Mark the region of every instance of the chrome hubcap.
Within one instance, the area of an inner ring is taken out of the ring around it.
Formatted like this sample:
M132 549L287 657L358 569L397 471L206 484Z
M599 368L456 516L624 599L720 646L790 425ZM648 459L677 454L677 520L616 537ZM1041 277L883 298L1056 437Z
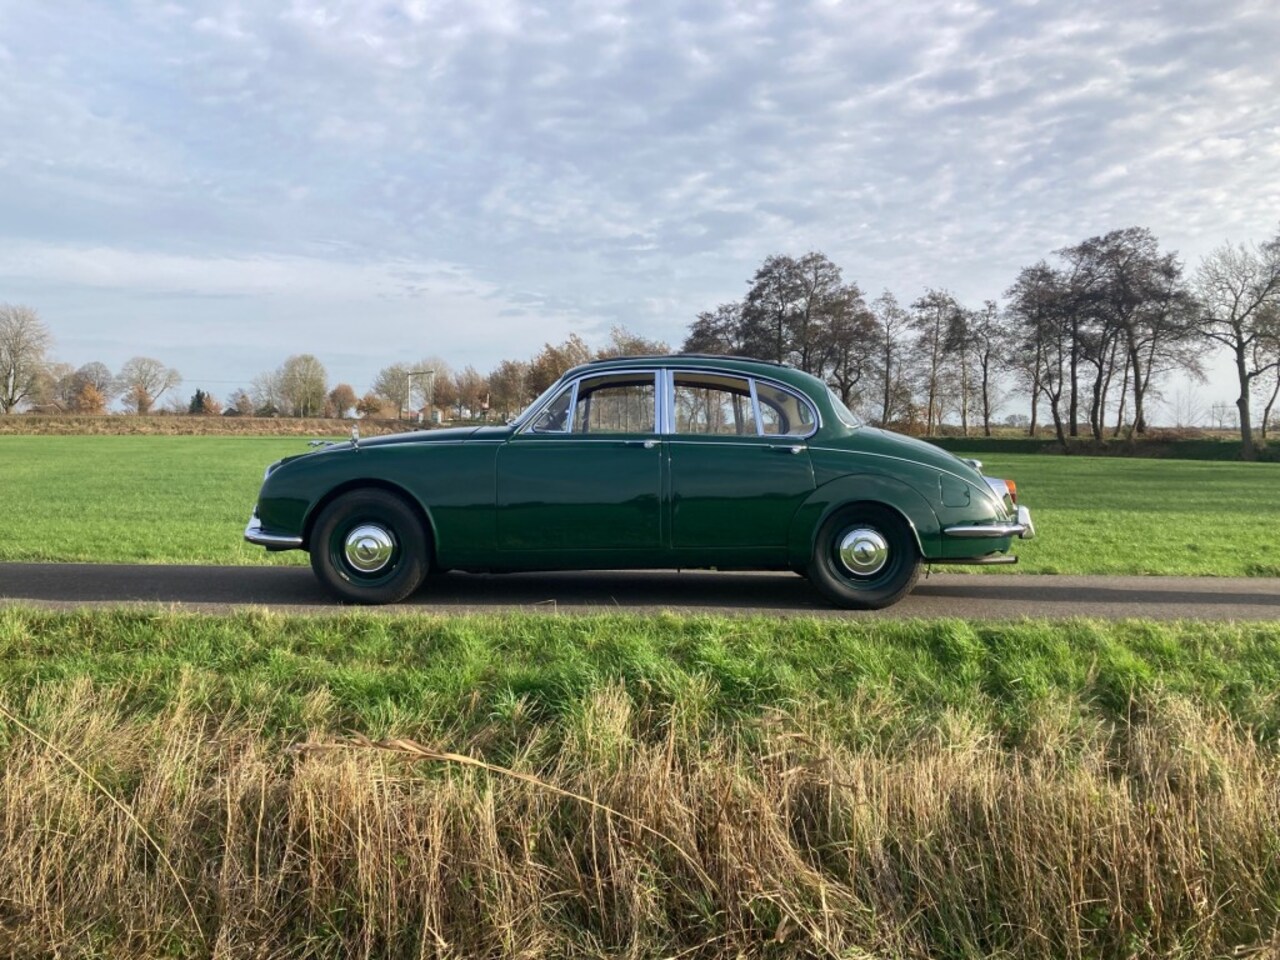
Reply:
M838 554L841 564L851 573L858 576L870 576L880 571L886 564L889 554L888 544L879 532L870 528L856 528L846 532L839 541Z
M387 566L394 550L395 542L391 532L383 527L372 524L363 524L349 532L344 543L344 553L345 559L352 569L366 574L375 573Z

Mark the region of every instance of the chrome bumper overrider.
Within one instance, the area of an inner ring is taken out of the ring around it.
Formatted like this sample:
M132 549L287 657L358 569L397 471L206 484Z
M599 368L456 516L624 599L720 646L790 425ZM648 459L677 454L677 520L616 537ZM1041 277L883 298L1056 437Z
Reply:
M986 525L963 525L946 528L942 531L946 536L972 539L1017 537L1021 539L1031 539L1035 537L1035 531L1030 512L1028 508L1020 506L1016 510L1016 521L1012 523L1002 523Z
M280 549L301 548L303 544L303 537L278 535L263 532L261 522L255 512L251 517L244 531L244 539L251 543L269 548Z

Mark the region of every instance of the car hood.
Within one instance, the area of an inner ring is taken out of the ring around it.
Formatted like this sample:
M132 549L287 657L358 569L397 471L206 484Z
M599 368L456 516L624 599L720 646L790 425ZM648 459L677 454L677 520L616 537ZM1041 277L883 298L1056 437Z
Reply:
M469 438L482 428L474 426L453 428L403 432L359 439L359 448L389 446L408 443L457 442Z
M359 439L358 444L359 451L408 444L456 443L481 435L487 437L494 435L505 436L506 428L470 426L466 427L402 432ZM317 449L285 457L273 464L272 469L297 461L351 452L354 448L349 440L335 442Z

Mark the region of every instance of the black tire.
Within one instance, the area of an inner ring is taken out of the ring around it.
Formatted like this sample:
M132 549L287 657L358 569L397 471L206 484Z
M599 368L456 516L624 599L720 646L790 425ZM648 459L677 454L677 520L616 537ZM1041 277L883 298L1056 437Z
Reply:
M837 511L823 524L817 536L808 572L810 581L835 605L851 609L880 609L896 603L914 587L920 572L920 554L912 531L900 515L886 507L876 504L858 504ZM841 558L841 543L851 537L848 560ZM863 531L863 535L855 536L855 531Z
M324 508L317 519L310 538L310 559L314 573L327 590L342 602L371 605L393 603L404 599L420 586L429 570L427 536L420 518L403 499L384 490L366 489L344 494Z

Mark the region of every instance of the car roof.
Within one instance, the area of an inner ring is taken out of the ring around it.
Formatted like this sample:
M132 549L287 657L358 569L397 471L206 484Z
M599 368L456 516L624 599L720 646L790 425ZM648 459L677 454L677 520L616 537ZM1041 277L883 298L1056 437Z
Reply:
M759 375L784 381L796 386L807 385L811 387L817 379L794 367L778 362L750 357L704 353L680 353L664 355L619 356L594 360L574 367L562 376L566 378L596 369L623 369L658 366L689 366L703 369L714 368L746 375Z

